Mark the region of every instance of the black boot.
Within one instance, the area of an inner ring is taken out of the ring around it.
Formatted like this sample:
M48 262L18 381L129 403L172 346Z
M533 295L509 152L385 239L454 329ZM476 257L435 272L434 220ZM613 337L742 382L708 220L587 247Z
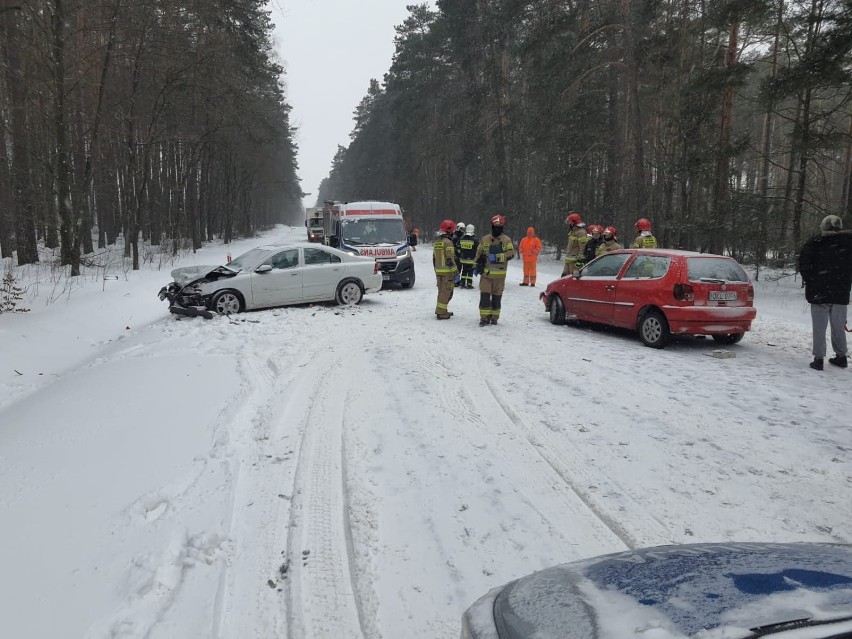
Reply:
M481 318L479 322L479 325L480 327L489 325L491 323L490 322L489 318Z
M824 367L823 358L815 357L813 361L808 365L815 370L822 371Z
M842 368L847 368L848 364L847 356L837 356L829 359L829 363L835 366Z

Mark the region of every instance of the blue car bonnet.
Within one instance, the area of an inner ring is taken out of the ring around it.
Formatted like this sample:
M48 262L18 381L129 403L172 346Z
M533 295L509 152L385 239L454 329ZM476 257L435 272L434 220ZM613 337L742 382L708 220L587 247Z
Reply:
M665 546L609 555L549 568L510 583L500 592L494 603L494 619L500 638L621 639L632 636L667 638L691 637L702 631L712 631L702 637L748 637L751 629L799 619L818 620L852 616L852 546L814 543L769 544L754 543Z

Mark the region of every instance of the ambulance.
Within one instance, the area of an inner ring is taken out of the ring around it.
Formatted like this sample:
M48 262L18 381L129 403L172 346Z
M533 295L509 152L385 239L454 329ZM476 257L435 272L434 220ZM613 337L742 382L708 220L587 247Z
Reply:
M405 227L402 211L398 204L378 201L361 201L357 202L326 202L325 235L328 245L351 253L375 258L378 263L384 282L400 284L403 288L410 288L415 282L414 262Z

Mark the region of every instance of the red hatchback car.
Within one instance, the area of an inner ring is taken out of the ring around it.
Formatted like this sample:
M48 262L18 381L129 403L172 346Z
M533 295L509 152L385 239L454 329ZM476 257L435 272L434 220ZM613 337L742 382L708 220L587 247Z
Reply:
M731 257L677 250L651 249L622 249L602 255L586 265L577 275L563 277L550 283L540 296L553 324L561 324L573 319L637 330L644 344L656 348L663 348L674 335L711 335L718 343L730 344L740 342L757 313L753 305L754 289L744 269Z

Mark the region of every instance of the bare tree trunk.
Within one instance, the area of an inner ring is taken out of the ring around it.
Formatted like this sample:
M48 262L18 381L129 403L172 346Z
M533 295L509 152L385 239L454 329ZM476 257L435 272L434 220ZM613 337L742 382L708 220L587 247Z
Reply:
M51 47L54 99L53 122L56 152L54 166L54 179L56 202L60 224L62 263L71 266L70 276L78 276L80 272L80 257L78 247L79 219L72 205L70 187L69 144L67 127L65 71L65 27L66 17L64 0L53 0L52 26L53 30Z
M756 278L760 276L760 268L766 257L768 246L768 217L775 212L776 204L769 205L768 198L770 175L770 159L772 148L773 121L774 101L770 95L764 118L762 129L762 151L761 162L757 182L758 192L761 197L756 254ZM783 22L784 0L778 0L778 11L774 38L770 79L774 79L777 74L780 37Z
M807 187L807 173L811 152L810 146L811 136L811 121L810 117L812 96L812 87L808 85L801 100L802 120L797 120L798 130L794 132L794 139L799 149L799 169L797 190L793 213L793 221L792 236L794 250L797 250L801 243L802 219L804 207L805 191ZM812 0L805 45L805 56L813 50L815 40L819 33L822 19L822 12L823 0Z
M505 210L509 204L509 178L507 154L507 106L508 98L506 86L506 75L508 71L508 53L506 49L505 34L501 33L499 37L499 50L492 39L490 46L492 61L492 88L494 95L496 116L495 137L495 152L497 167L498 188L500 193L500 208Z
M758 180L759 193L764 200L768 195L770 171L770 162L773 122L774 99L770 96L765 115L762 130L762 157L761 168ZM784 0L778 0L778 11L773 45L772 62L770 72L770 80L775 78L777 74L780 36L783 22Z
M12 163L7 151L8 146L5 122L0 121L0 259L7 257L12 257L13 222L12 215L13 206L12 195L13 191L11 173L9 169ZM0 109L4 109L5 96L0 92ZM2 27L0 27L0 33L2 33Z
M779 236L782 243L786 243L788 239L787 232L787 227L789 220L794 180L796 175L795 166L797 158L797 145L793 144L790 149L789 162L785 183L780 220ZM796 111L793 122L794 130L798 127L800 122L802 105L801 101L797 101ZM785 250L786 255L789 251L790 247L788 245ZM797 246L793 245L793 250L797 249Z
M726 241L726 236L729 230L729 207L730 153L730 141L733 116L733 103L734 89L732 84L728 82L723 90L722 109L716 167L713 202L713 212L724 235L713 234L710 239L710 250L715 253L720 253L725 249ZM737 51L740 23L738 15L732 15L728 46L725 55L725 66L728 72L732 72L736 64Z
M34 222L34 202L30 173L31 151L29 131L25 109L25 88L20 56L20 37L17 21L17 11L9 10L0 14L0 39L5 60L5 79L9 94L11 151L12 217L14 222L15 244L18 265L35 263L39 262Z
M802 116L799 126L798 145L800 150L799 155L799 165L796 197L793 210L792 231L793 248L797 249L801 243L802 219L804 204L805 191L807 183L807 173L810 153L808 147L810 139L810 110L812 94L811 89L807 87L802 103Z
M628 128L631 139L631 157L632 169L631 196L627 204L628 208L634 211L644 211L647 205L645 189L644 152L643 126L639 93L639 73L634 31L635 25L631 0L624 0L622 4L626 43L625 61L627 69L626 77L628 110Z
M844 182L839 209L839 210L844 217L848 217L852 212L852 115L850 115L850 119L845 160Z
M85 232L83 251L88 253L93 250L91 239L91 226L94 219L93 210L93 204L96 200L92 187L94 176L94 157L100 157L98 153L105 92L107 88L107 80L111 62L115 39L118 16L122 0L115 0L110 22L110 28L105 51L98 84L96 106L90 133L91 137L87 145L81 190L82 194L81 203L83 207L83 224ZM99 247L104 237L99 223Z
M623 164L620 160L623 154L620 144L618 109L619 105L617 76L613 72L609 79L607 107L607 114L609 127L609 136L607 150L607 167L605 183L604 205L609 215L618 210L622 210L623 203L620 197L620 189L623 178ZM614 220L609 220L614 224Z

